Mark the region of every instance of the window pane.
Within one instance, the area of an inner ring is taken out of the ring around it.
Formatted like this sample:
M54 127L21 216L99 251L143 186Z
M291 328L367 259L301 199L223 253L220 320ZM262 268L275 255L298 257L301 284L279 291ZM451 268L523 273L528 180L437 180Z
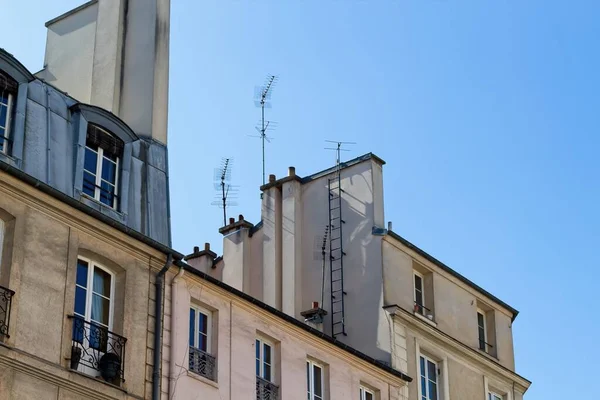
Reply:
M198 312L199 326L199 332L204 334L208 334L208 328L207 324L208 318L204 313Z
M307 377L306 382L307 380L307 390L309 393L309 397L310 395L310 381L311 383L310 376L310 364L308 361L306 364L306 369Z
M374 400L373 394L368 392L366 392L365 399L366 400Z
M93 285L93 289L94 293L97 293L106 297L110 297L111 279L111 275L105 271L99 268L94 268Z
M205 335L201 333L199 335L199 349L204 350L202 351L208 352L208 348L207 345L208 341L208 337Z
M100 200L102 203L107 205L111 207L113 207L114 201L114 197L115 187L112 185L104 181L101 182Z
M429 398L432 400L437 400L437 386L434 382L430 381L429 382Z
M116 163L118 156L106 150L104 150L103 155L104 153L104 157Z
M108 326L109 322L110 302L106 299L95 294L92 294L92 305L91 320L95 322Z
M420 291L416 291L415 294L415 301L418 305L422 306L423 304L423 299L422 294ZM420 309L419 309L418 311L424 311Z
M425 376L425 361L423 357L420 357L420 372L421 376Z
M437 382L436 365L433 363L429 361L427 361L428 369L428 379L434 381L432 382Z
M0 126L5 127L6 127L7 117L8 110L6 105L2 104L1 106L0 104ZM3 103L6 101L2 100Z
M86 147L85 152L84 165L84 169L95 174L97 171L97 153Z
M259 376L260 376L260 346L261 348L260 342L259 340L255 340L255 345L256 365L256 375Z
M271 364L271 346L264 344L264 355L263 353L264 360L262 360L266 363Z
M88 263L82 260L78 260L77 267L76 284L84 287L87 288L88 267Z
M415 289L418 289L420 292L422 289L422 280L420 276L416 275L415 274L414 280L415 278Z
M191 308L190 310L189 331L189 345L193 347L195 346L194 340L195 334L195 314L196 314L195 310Z
M317 396L322 396L322 385L321 372L322 372L321 368L315 365L313 366L314 386L314 394Z
M271 366L268 364L264 363L264 373L263 378L269 381L271 381Z
M485 326L484 325L484 316L480 313L478 311L477 315L478 319L478 325L481 327Z
M86 295L87 291L84 289L80 287L76 287L75 292L75 303L74 310L75 314L76 314L82 317L85 317L86 300Z
M116 175L116 164L105 157L103 157L102 164L102 171L101 178L113 184L115 184L116 180L115 181Z
M95 184L96 176L86 171L84 171L83 188L83 192L88 195L92 197L95 197Z

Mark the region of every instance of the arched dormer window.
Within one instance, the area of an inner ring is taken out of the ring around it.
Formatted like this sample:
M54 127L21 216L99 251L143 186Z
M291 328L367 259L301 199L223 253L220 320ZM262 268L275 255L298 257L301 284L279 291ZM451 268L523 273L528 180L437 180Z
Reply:
M16 96L18 88L18 83L7 74L0 70L0 153L6 154L10 154L12 141L11 136L11 123L14 106L16 103Z
M101 128L92 124L88 124L84 160L83 183L82 190L87 195L114 209L118 209L119 199L119 172L123 154L124 145L123 141Z

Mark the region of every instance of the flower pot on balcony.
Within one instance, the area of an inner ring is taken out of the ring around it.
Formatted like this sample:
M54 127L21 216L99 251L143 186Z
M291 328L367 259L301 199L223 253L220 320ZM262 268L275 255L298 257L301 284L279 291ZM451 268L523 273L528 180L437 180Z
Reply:
M81 348L76 346L72 346L71 352L70 363L70 368L74 370L77 370L80 360L81 360L82 350Z
M117 354L111 353L105 353L100 359L98 364L98 368L102 377L105 381L113 383L118 384L120 378L121 368L121 362L120 358Z

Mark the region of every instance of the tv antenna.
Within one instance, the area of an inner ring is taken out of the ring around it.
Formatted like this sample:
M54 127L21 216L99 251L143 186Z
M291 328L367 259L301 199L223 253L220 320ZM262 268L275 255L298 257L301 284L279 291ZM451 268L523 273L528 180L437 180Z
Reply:
M223 158L219 168L215 168L214 183L215 190L217 190L217 200L213 201L211 204L223 209L223 226L227 226L227 208L231 206L237 206L236 202L231 200L237 193L237 188L230 184L232 165L232 158Z
M348 149L343 148L344 145L354 145L358 143L354 142L340 141L325 140L325 142L332 143L336 145L336 147L325 147L326 150L332 150L336 151L336 166L338 174L340 172L339 171L341 163L341 152L344 151L351 151Z
M260 138L262 143L262 173L263 177L262 181L263 185L266 183L265 166L265 141L270 143L272 139L266 135L268 130L273 130L277 127L275 122L265 120L265 108L271 108L270 100L274 87L278 80L277 75L268 75L265 80L265 83L261 86L255 88L255 105L261 108L261 120L255 128L259 133L259 135L254 137Z

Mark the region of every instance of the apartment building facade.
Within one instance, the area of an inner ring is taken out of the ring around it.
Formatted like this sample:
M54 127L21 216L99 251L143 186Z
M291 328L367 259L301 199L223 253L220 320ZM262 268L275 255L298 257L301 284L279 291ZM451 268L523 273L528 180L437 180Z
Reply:
M146 1L93 0L46 23L48 35L44 69L33 74L6 50L0 49L0 399L150 399L161 374L153 357L159 335L154 336L156 319L155 284L161 280L158 274L172 256L183 257L170 249L166 121L168 88L168 0Z
M414 378L409 385L409 399L442 400L457 399L520 400L531 383L515 372L512 326L518 311L401 237L385 224L383 198L383 160L370 153L357 158L312 175L300 177L292 166L286 176L277 180L273 174L263 188L261 221L255 225L241 218L220 229L224 236L223 255L208 272L212 276L329 335L336 340L384 362Z

